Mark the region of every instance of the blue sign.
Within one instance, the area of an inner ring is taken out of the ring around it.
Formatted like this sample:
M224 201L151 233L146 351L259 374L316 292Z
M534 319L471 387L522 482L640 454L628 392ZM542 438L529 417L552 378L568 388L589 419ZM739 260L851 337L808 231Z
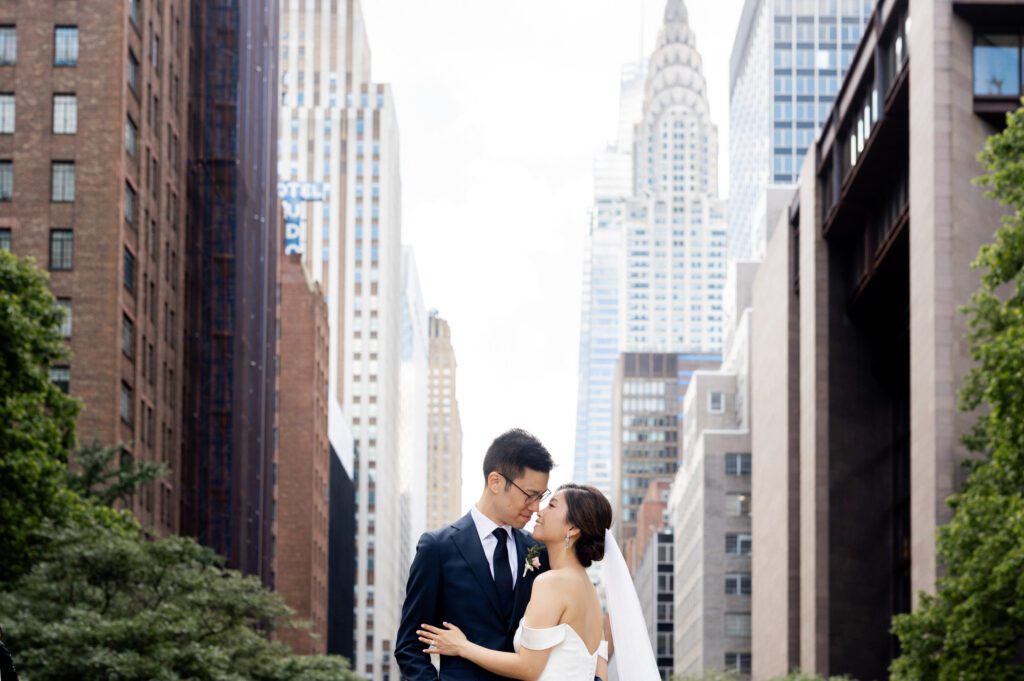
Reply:
M325 183L286 181L280 181L278 187L278 192L283 204L284 222L284 255L300 254L304 253L303 234L303 227L305 206L306 202L320 202L326 200L328 193L328 189Z

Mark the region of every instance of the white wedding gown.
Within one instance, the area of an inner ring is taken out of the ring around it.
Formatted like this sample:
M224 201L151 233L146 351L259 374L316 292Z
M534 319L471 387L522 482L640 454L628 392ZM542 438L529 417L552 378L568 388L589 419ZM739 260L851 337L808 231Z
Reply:
M598 657L607 660L607 641L601 641L596 652L592 653L588 650L584 641L572 627L565 623L550 628L534 629L526 627L522 619L514 638L514 647L517 653L523 647L533 650L552 649L547 664L537 681L594 681Z

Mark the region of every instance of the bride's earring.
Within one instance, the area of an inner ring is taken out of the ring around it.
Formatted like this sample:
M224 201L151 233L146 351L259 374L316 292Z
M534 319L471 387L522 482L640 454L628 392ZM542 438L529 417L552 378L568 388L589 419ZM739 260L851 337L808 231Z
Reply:
M568 532L565 539L565 547L566 551L568 551L570 547L570 538Z

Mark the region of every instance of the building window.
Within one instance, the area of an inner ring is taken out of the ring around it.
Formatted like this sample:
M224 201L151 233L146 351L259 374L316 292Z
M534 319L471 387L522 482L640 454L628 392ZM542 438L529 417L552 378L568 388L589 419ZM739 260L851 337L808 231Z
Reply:
M748 674L752 673L752 655L749 653L725 653L725 671L730 672L736 672L742 674Z
M120 417L123 422L130 426L133 424L133 392L131 387L126 383L122 381L120 399Z
M75 134L77 131L77 99L75 94L56 94L53 98L53 134Z
M124 196L124 218L129 225L135 225L136 205L136 192L126 181L125 185Z
M670 573L666 574L657 574L657 587L658 593L672 593L674 584L674 575Z
M726 515L730 517L750 517L750 493L726 493Z
M724 393L717 391L711 391L708 395L708 411L711 413L724 413Z
M729 555L751 555L752 549L752 536L748 533L730 533L726 535L726 553Z
M751 617L750 613L726 613L724 622L725 635L733 637L751 638Z
M151 34L150 46L151 58L151 62L156 72L159 73L160 69L160 38L155 32Z
M671 657L673 654L673 636L672 632L657 632L657 657Z
M54 66L74 66L77 64L79 48L78 30L77 26L59 26L55 28L55 35Z
M129 0L129 16L132 23L136 28L140 26L140 0Z
M129 50L127 65L127 77L128 85L135 94L138 95L138 84L139 64L138 60L132 51Z
M1019 96L1021 92L1021 77L1020 73L1021 61L1020 37L1016 35L983 35L975 35L973 62L974 74L974 94L978 96Z
M65 366L60 367L51 367L49 370L49 375L51 382L63 392L68 393L70 389L70 368Z
M740 573L728 573L725 577L725 593L728 595L739 595L748 596L752 594L752 584L751 573L746 572Z
M51 167L51 184L52 188L51 199L54 202L70 202L74 201L75 195L75 163L64 161L54 161Z
M752 471L752 458L750 453L727 453L725 458L726 468L726 475L739 476L751 475Z
M16 115L15 96L13 93L2 93L0 96L0 134L13 134L15 130Z
M14 65L16 62L17 48L17 38L15 26L11 25L0 26L0 65Z
M124 288L134 295L136 286L135 285L135 256L126 246L123 251L124 273Z
M13 162L9 160L2 160L0 163L0 201L10 201L13 197Z
M12 247L12 236L11 229L7 228L2 228L0 231L0 250L11 251Z
M137 153L138 128L131 118L130 116L126 118L125 129L125 143L126 151L130 157L135 158Z
M123 315L122 322L122 351L125 356L131 359L135 358L135 336L134 325L132 321L127 315Z
M52 271L71 270L73 261L73 232L69 229L55 229L50 231L50 265L49 269Z
M70 298L57 298L57 304L63 314L60 326L60 333L63 338L70 338L72 334L72 302Z

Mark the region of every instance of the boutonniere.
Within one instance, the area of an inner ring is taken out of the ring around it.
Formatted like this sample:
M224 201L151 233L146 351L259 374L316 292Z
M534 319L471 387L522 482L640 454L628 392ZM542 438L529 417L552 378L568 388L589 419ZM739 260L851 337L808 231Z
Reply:
M524 564L523 577L524 577L530 572L537 570L541 567L541 562L539 557L544 548L542 545L535 545L530 547L526 555Z

